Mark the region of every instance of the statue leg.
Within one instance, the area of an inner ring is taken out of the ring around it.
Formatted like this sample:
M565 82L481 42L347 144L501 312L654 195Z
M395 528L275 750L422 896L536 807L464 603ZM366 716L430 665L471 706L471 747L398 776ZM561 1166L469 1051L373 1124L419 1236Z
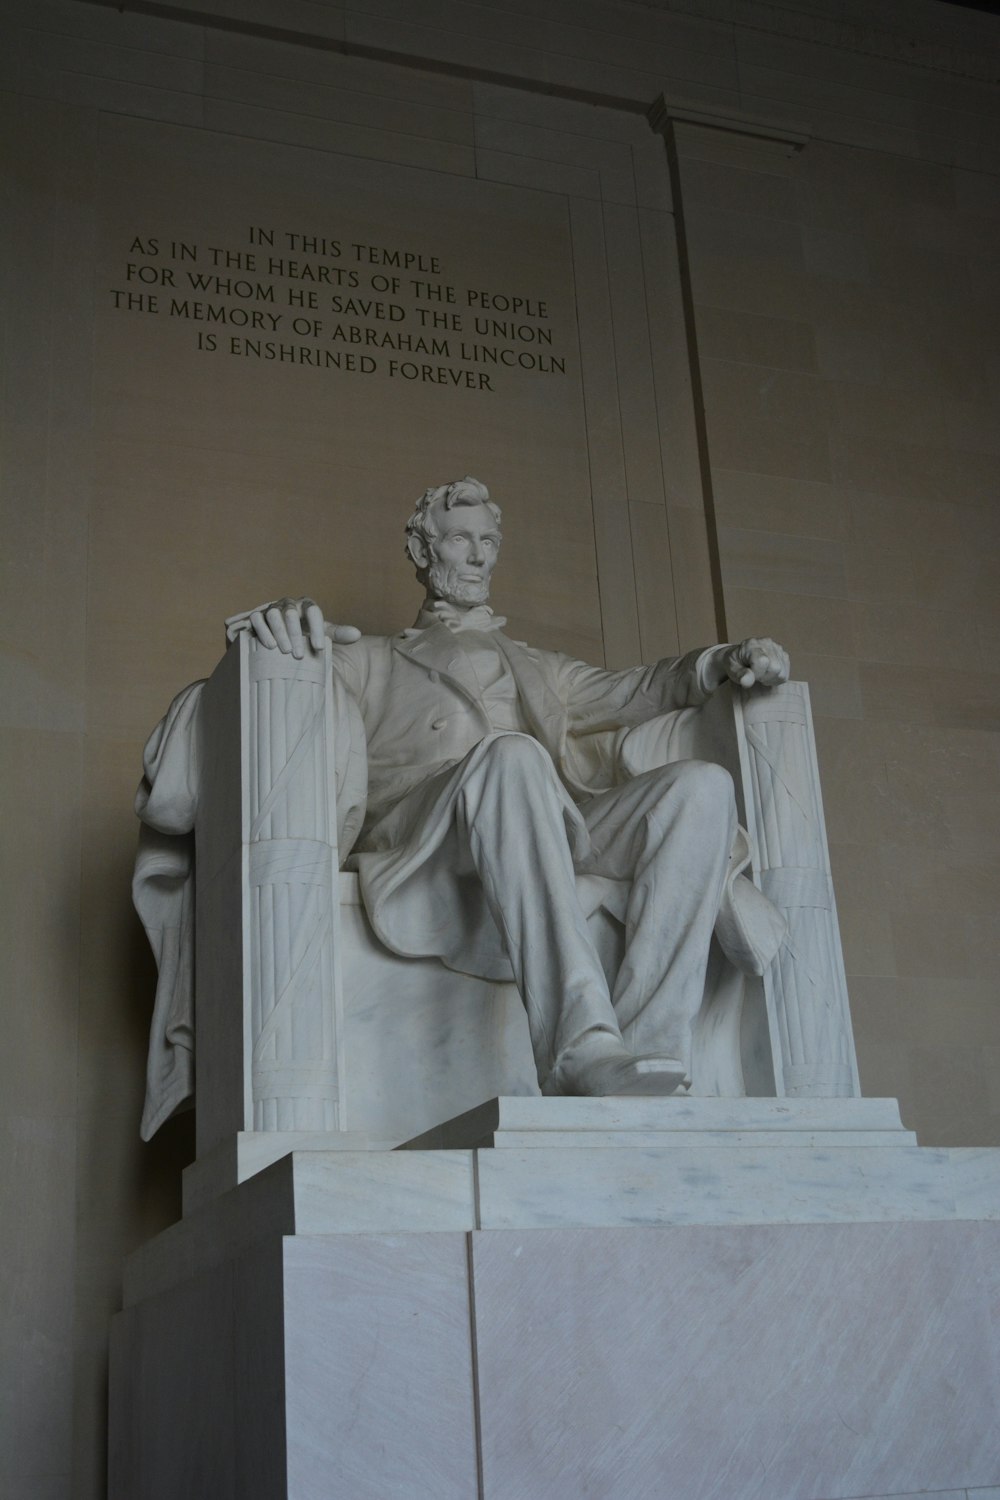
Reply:
M550 757L541 745L525 734L497 734L483 749L464 777L456 809L459 830L502 940L527 1012L539 1080L546 1080L557 1058L585 1033L600 1029L620 1041L620 1033L603 969L592 943L576 892L574 868L566 822L565 798Z
M581 870L632 881L626 913L626 952L613 992L614 1008L627 1046L634 1052L649 1050L666 1053L690 1065L692 1025L702 1003L708 954L736 826L736 810L732 779L724 768L707 762L685 761L644 773L622 787L597 795L581 809L591 835L592 851Z

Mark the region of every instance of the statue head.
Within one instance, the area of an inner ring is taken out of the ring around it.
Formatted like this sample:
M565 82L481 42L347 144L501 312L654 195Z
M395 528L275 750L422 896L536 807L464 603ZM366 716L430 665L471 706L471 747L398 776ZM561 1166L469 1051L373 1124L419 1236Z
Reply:
M463 608L484 603L489 597L490 577L498 556L501 540L501 510L490 498L487 487L470 475L460 480L425 490L406 526L406 550L415 565L418 579L426 588L429 596Z

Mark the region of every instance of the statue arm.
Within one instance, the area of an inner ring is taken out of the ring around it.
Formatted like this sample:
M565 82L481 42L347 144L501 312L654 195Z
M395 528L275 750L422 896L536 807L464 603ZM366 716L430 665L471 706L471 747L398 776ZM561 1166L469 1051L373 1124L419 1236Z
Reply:
M559 659L560 693L566 703L571 731L583 733L634 726L669 711L702 705L723 682L732 681L745 688L753 685L774 686L789 679L789 659L784 649L768 639L751 638L738 644L722 644L690 652L681 657L664 659L653 665L618 671L597 668L563 657Z
M712 651L693 651L682 657L665 659L653 665L618 671L597 668L563 657L558 662L559 693L567 707L569 729L575 733L591 733L639 724L663 712L704 702L712 690L705 676L704 665Z
M702 671L706 687L710 693L727 681L746 690L754 686L773 687L788 681L790 676L790 659L784 648L770 638L753 637L736 644L724 644L710 649L704 656Z

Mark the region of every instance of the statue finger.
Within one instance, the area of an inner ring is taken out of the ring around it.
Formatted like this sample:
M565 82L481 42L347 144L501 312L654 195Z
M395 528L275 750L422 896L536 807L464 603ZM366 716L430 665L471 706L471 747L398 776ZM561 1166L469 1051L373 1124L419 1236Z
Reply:
M725 659L725 670L730 681L736 685L745 688L753 685L754 676L745 658L745 654L742 646L738 646L731 649Z
M302 628L302 618L299 604L293 600L285 605L283 613L292 656L297 660L303 659L305 652L305 646Z
M758 681L767 686L775 686L788 680L790 669L788 654L778 644L771 640L758 642L754 662L755 671Z
M291 643L282 613L277 605L273 605L265 612L265 619L273 635L275 643L284 654L291 654L292 648Z
M308 632L310 645L315 652L322 652L325 639L323 614L319 606L310 599L302 599L302 609Z
M274 649L277 644L275 637L265 620L263 609L256 609L250 613L250 623L253 632L261 644L268 649Z
M335 625L330 627L332 640L340 644L351 644L360 639L362 633L357 627L346 625Z

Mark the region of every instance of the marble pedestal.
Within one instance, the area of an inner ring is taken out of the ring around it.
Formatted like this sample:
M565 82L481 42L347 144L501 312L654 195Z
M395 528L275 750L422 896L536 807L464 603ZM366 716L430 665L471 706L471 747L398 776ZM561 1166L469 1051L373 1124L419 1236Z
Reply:
M953 1491L1000 1486L1000 1152L918 1149L888 1100L497 1100L441 1131L491 1144L394 1151L297 1151L197 1208L130 1259L112 1346L111 1500L451 1500L827 1500Z

